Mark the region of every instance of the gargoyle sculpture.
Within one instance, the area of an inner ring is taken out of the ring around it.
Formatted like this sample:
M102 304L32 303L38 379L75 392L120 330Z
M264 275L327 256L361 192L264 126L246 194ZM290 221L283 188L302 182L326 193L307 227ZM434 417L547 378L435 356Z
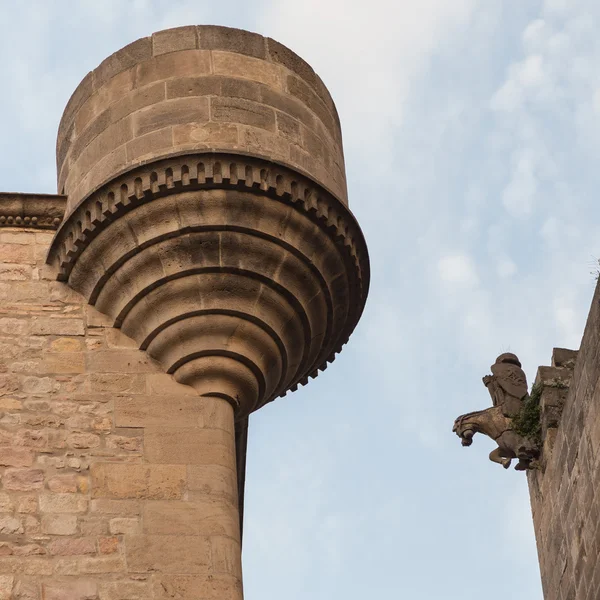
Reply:
M493 407L465 414L455 420L453 430L460 438L463 446L471 446L474 433L481 433L493 439L499 446L489 454L490 460L508 469L513 458L519 459L515 470L526 470L532 468L539 455L539 448L534 441L516 432L513 427L513 419L521 410L524 401L528 396L526 377L517 356L511 353L504 353L499 356L491 367L492 375L483 376L483 382L491 395Z

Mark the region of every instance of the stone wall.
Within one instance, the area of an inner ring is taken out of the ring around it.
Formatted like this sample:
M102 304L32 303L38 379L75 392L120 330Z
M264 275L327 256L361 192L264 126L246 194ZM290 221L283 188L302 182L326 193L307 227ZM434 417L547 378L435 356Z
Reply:
M116 52L85 77L72 96L61 120L57 143L58 196L0 194L0 482L0 600L241 600L241 513L248 414L307 382L334 361L360 318L369 288L369 260L364 238L347 204L340 125L330 95L309 65L281 44L253 33L220 27L194 26L155 33Z
M163 31L136 41L110 56L81 82L68 104L60 124L57 146L58 189L69 196L70 211L84 196L121 172L150 159L171 156L179 152L195 150L244 153L289 165L296 171L308 174L346 203L347 198L340 125L335 105L321 80L307 63L278 42L251 32L213 26L192 26Z
M174 381L159 366L65 284L55 281L56 272L44 263L53 232L5 227L0 232L0 600L57 600L190 599L199 597L226 600L241 598L240 539L232 407L216 397L199 400L195 391Z
M557 358L556 352L552 368L542 367L538 374L538 381L543 385L542 402L542 418L544 442L542 470L529 472L528 477L532 508L545 600L597 600L600 596L600 324L600 287L597 287L580 348L574 365ZM557 413L561 408L562 416L557 420Z

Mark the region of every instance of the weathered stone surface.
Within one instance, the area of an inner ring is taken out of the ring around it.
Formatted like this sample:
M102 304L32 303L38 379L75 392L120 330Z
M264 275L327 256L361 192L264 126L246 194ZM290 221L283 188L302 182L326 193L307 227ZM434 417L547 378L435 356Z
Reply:
M42 516L42 530L45 534L70 536L76 533L77 529L77 516L70 514L50 514Z
M57 494L41 493L39 499L41 511L47 513L82 513L86 511L88 503L88 499L84 496L79 494L73 494L61 493Z
M92 494L94 498L117 498L176 499L182 497L186 480L186 467L172 464L164 465L153 464L149 465L109 463L96 463L91 466L92 486Z
M296 55L259 35L223 27L195 26L159 32L111 55L83 81L67 105L59 130L57 146L58 186L68 197L32 198L0 196L0 302L5 309L0 317L2 368L0 382L0 592L21 600L241 599L240 504L248 414L327 367L357 323L368 290L368 257L360 229L347 209L339 126L331 99L317 76ZM52 221L35 223L26 208L35 205ZM57 227L67 204L67 217L55 237L39 229Z
M96 600L98 591L96 581L81 579L62 579L62 580L50 583L43 583L43 596L44 600Z
M14 575L0 575L0 600L11 600L11 595L13 587L14 581Z
M3 489L11 491L29 491L42 488L44 481L44 473L42 470L34 469L8 469L4 472L3 479Z
M597 286L579 352L555 348L552 357L552 367L539 367L536 382L542 389L540 401L542 436L542 462L541 469L527 473L544 596L545 600L586 599L595 598L600 587L600 554L597 548L597 525L600 508L600 499L595 491L599 483L598 468L600 431L599 394L600 363L598 356L600 317L600 287Z
M196 600L198 590L202 589L203 597L207 600L236 600L242 596L242 585L241 580L230 576L214 575L208 580L204 577L189 575L154 575L154 600L170 600L174 598L181 600Z
M146 573L156 571L167 573L185 573L192 574L208 572L212 564L210 538L187 535L141 535L139 536L127 536L126 541L126 553L128 565L132 573Z
M214 500L206 500L202 502L178 502L150 501L145 504L143 514L143 528L145 533L166 535L170 534L193 535L224 535L239 539L239 523L235 506L215 502Z

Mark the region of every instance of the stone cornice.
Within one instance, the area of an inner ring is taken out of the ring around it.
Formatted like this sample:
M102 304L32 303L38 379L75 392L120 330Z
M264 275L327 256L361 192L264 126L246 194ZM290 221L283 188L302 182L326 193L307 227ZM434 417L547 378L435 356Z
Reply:
M62 221L65 212L67 200L66 196L61 195L21 193L0 192L0 227L21 227L45 229L57 229Z
M121 175L92 193L79 204L60 228L49 252L48 262L59 268L58 280L66 281L77 258L90 241L113 221L129 210L175 191L206 189L247 189L289 204L304 212L315 222L326 229L336 243L346 247L356 264L359 277L364 287L364 296L368 293L369 273L368 251L362 232L349 208L327 190L309 178L281 164L241 154L199 152L181 155L146 164ZM204 172L198 171L201 164Z

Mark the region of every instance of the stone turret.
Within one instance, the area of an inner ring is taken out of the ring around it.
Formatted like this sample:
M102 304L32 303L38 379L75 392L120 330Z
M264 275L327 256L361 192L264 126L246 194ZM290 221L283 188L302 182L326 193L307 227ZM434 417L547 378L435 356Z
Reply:
M243 486L244 444L248 414L322 372L347 341L362 314L369 283L368 253L361 231L348 207L340 125L335 106L324 84L307 63L281 44L253 33L220 27L200 26L167 30L137 41L112 55L84 78L69 102L59 126L57 149L58 192L66 198L66 213L46 256L52 274L78 294L170 376L195 392L193 429L169 412L170 396L136 405L136 413L123 420L128 426L144 427L144 452L136 466L97 456L90 463L90 495L96 502L133 497L142 502L142 527L123 533L124 568L118 577L152 581L155 597L241 599L241 501L231 507L231 487L225 473L237 472L237 486ZM159 401L164 419L159 426L149 417ZM163 485L166 474L183 482Z

